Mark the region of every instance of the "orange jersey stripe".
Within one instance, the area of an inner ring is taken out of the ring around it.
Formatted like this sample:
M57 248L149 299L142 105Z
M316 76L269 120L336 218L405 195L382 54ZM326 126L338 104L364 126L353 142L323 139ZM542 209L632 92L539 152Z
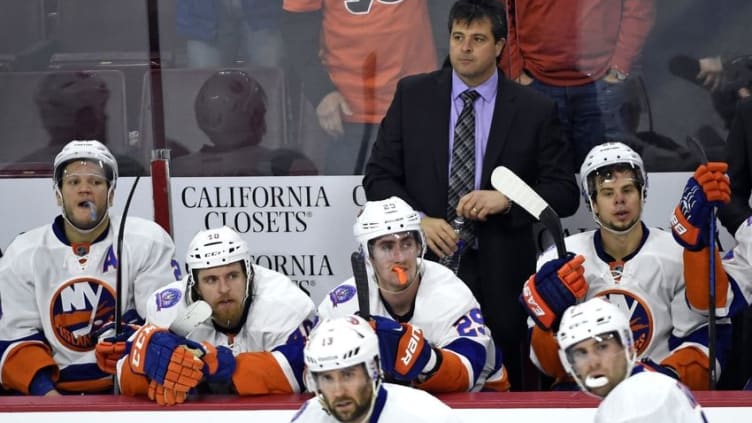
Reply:
M285 374L271 352L248 352L239 354L236 358L237 367L233 376L232 380L238 394L243 395L275 394L292 393L294 392Z
M469 375L467 369L457 354L451 351L440 349L439 351L442 355L442 361L438 370L429 379L422 383L415 385L419 388L432 393L465 392L470 388L469 383Z
M56 362L52 358L50 348L40 342L25 342L18 345L9 351L2 369L2 376L3 384L6 388L29 394L29 387L33 378L39 370L48 367L53 367L52 381L56 381L59 377L59 369Z

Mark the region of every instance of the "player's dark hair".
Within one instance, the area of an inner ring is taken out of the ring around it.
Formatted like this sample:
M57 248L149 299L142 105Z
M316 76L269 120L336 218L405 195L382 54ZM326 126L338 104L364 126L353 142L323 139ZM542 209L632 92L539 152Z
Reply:
M642 178L642 174L639 169L628 163L618 163L601 167L590 173L587 177L588 188L591 195L591 200L595 203L598 191L598 177L607 177L607 175L615 173L629 172L633 173L636 187L639 191L641 196L643 195L645 182Z
M448 27L449 33L451 34L454 22L464 22L468 24L488 18L491 23L491 30L496 42L506 37L507 31L506 13L504 8L500 1L496 0L458 0L452 7L449 14Z

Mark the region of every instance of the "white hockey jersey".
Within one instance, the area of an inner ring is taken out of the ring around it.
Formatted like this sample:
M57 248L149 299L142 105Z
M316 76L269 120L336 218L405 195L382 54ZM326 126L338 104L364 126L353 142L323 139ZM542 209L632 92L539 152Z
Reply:
M565 240L567 251L584 256L585 279L590 284L586 299L601 295L620 308L629 318L639 359L645 357L659 363L675 349L692 345L707 354L708 337L706 328L707 318L690 309L685 298L685 289L683 273L683 249L674 240L671 234L656 228L648 228L643 225L644 236L641 245L633 255L620 262L616 262L604 252L599 231L590 231L569 236ZM537 268L556 257L556 251L552 246L539 257ZM729 339L718 336L719 355L728 345L724 345ZM543 370L533 348L531 348L531 360ZM719 331L731 328L727 320L720 320ZM535 323L528 317L528 325L531 329Z
M708 423L700 406L686 387L676 380L663 374L655 372L640 372L632 375L617 385L600 404L596 412L594 423L627 423L650 422L673 423Z
M733 316L747 309L752 303L752 216L749 216L737 229L734 235L737 245L726 253L722 261L724 269L728 275L730 284L727 299L728 306L724 308L717 308L716 315L720 317L727 316Z
M253 284L253 293L249 298L251 304L245 321L237 334L229 334L217 330L210 319L200 324L187 334L186 338L199 342L205 341L217 346L225 346L230 348L237 358L245 353L270 352L293 392L301 392L305 386L302 381L303 363L303 350L306 338L316 319L316 312L314 302L285 275L258 265L253 265L254 275ZM257 369L251 368L258 365L258 360L248 364L250 368L246 368L241 358L235 373L249 372L249 378ZM174 287L186 293L187 275L182 281L175 282L162 290ZM240 377L234 377L236 391L242 394L246 389ZM249 381L248 390L257 389L253 381ZM156 295L153 301L161 301ZM266 360L264 364L275 365ZM278 381L283 386L285 381Z
M57 388L64 391L77 392L92 392L112 388L112 377L97 368L94 349L97 341L93 335L102 324L114 319L117 268L121 264L123 285L121 294L123 321L133 321L145 316L147 298L154 290L180 278L180 269L174 258L174 245L168 234L155 223L136 217L127 217L121 259L116 256L116 236L120 223L120 217L111 217L108 230L87 249L80 249L78 256L64 235L62 219L59 215L53 224L35 229L18 236L11 244L0 262L0 297L2 301L2 314L0 318L0 355L1 381L7 388L25 392L31 379L40 368L56 364L60 371ZM50 363L41 352L48 345L55 363Z
M384 422L437 423L453 423L461 421L448 406L427 392L409 387L387 383L382 383L377 396L369 422ZM318 397L313 397L305 402L301 408L297 411L291 422L306 423L338 423L337 419L325 411L319 401Z
M426 340L433 346L453 351L460 356L470 378L467 385L469 391L479 391L487 381L499 379L502 370L501 355L494 343L489 329L486 325L478 303L467 286L453 273L447 268L435 262L423 260L423 271L416 297L414 311L409 323L421 329ZM330 291L319 306L318 311L321 318L339 317L354 314L358 311L357 290L354 282L354 278L350 278ZM369 280L370 314L380 316L391 317L381 297L370 267L368 270ZM483 346L479 353L476 345Z

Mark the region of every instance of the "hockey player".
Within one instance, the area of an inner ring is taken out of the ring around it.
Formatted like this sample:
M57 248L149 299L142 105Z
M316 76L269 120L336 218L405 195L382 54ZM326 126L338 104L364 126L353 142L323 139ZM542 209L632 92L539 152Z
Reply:
M398 421L423 422L459 422L450 408L432 395L417 389L384 382L379 357L379 340L368 322L357 316L344 316L337 318L324 320L313 330L305 348L306 380L308 387L316 396L306 401L291 422L310 423L343 422L394 422Z
M23 233L12 242L0 264L0 295L3 301L0 323L0 381L5 388L24 394L49 395L60 393L82 393L105 392L112 388L112 377L98 367L95 359L96 331L105 323L114 319L116 296L121 300L124 322L140 321L145 315L147 295L180 276L180 272L174 259L174 245L167 233L154 223L137 217L127 217L121 257L116 257L116 234L120 226L120 217L110 215L118 174L118 165L110 151L98 141L73 141L65 145L54 161L54 192L62 212L51 224ZM116 292L116 275L119 266L122 273L122 292Z
M299 392L303 390L303 349L306 337L315 320L315 307L311 299L284 275L251 263L250 252L246 243L236 232L227 227L197 232L190 244L186 259L187 274L184 278L157 291L149 298L147 324L136 333L129 355L118 363L122 393L129 395L145 394L162 405L171 405L185 401L187 393L201 382L207 382L198 391L246 395ZM205 315L195 304L204 302L210 305ZM171 370L164 374L160 370L171 365ZM187 356L186 349L198 357Z
M602 298L597 297L568 308L563 314L557 335L560 360L566 370L575 380L583 391L599 398L604 398L597 410L595 422L651 422L674 423L701 423L706 421L703 412L686 387L675 379L655 371L636 361L637 351L632 335L632 329L625 315L619 308Z
M634 335L637 357L676 377L692 389L708 389L710 366L707 349L708 341L705 317L689 308L685 298L684 265L682 249L668 233L656 228L649 228L640 220L647 191L647 177L641 157L622 143L605 143L593 148L582 165L580 173L582 192L600 229L569 236L565 241L568 250L580 255L555 258L555 249L549 248L538 260L538 272L526 282L520 300L530 316L531 338L531 359L543 372L562 382L566 376L556 355L557 346L553 334L563 311L580 300L597 296L606 297L628 315ZM713 364L719 370L730 344L730 325L727 319L718 323L718 360Z
M386 200L367 202L356 221L353 231L366 258L368 276L370 313L380 343L382 364L387 380L410 384L433 393L487 390L505 391L510 388L501 358L483 318L479 305L466 285L447 268L437 263L423 260L426 244L421 230L419 214L400 198L392 197ZM323 318L354 314L358 311L357 290L352 277L330 291L319 306L319 315ZM404 347L413 343L418 346L414 350Z

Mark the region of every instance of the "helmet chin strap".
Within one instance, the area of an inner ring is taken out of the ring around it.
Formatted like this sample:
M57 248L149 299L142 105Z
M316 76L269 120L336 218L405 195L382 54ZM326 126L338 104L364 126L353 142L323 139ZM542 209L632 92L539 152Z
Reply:
M591 215L596 224L601 228L613 234L618 235L625 235L631 231L639 222L640 224L640 219L635 220L635 222L627 228L623 230L617 230L609 227L603 224L598 217L595 212L592 204L592 200L589 200L590 206Z

